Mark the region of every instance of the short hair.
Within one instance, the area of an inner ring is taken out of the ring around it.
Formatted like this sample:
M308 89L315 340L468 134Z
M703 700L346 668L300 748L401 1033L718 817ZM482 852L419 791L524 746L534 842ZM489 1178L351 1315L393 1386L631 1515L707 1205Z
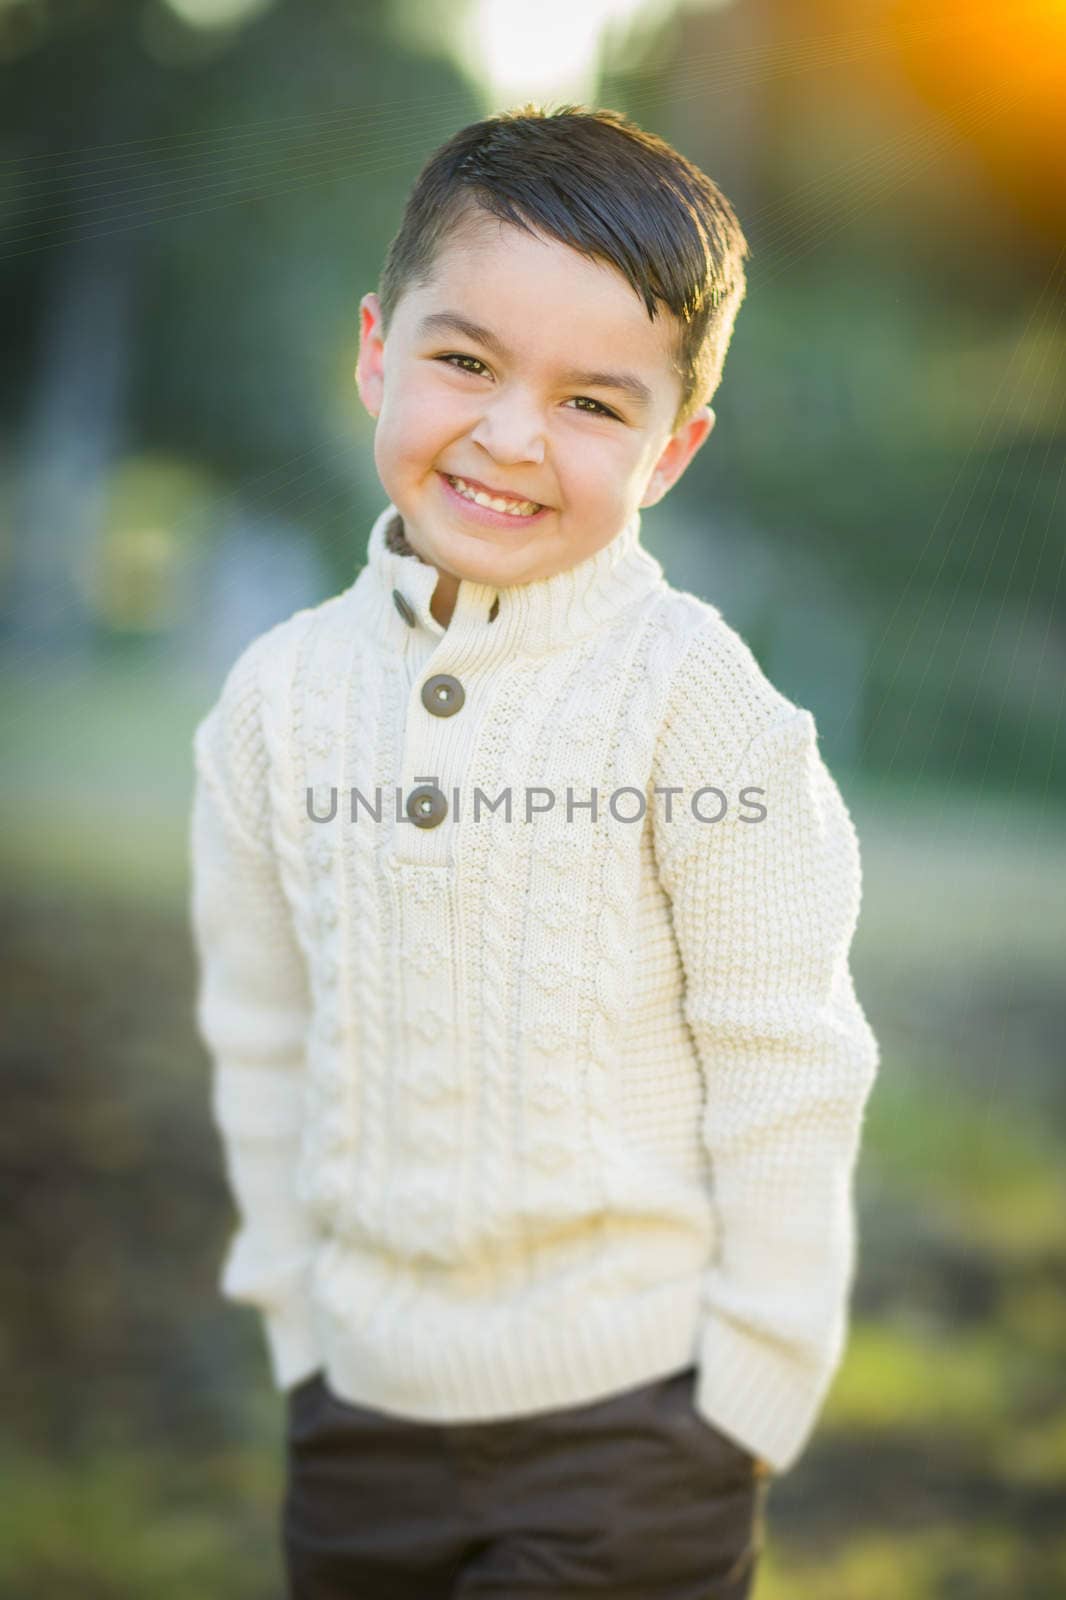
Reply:
M626 278L654 321L661 301L680 323L672 361L682 389L672 433L689 421L717 390L736 316L746 289L743 261L750 251L733 208L714 183L668 143L614 110L568 104L551 111L530 102L461 128L429 157L412 187L400 225L387 250L378 290L385 336L403 292L428 284L441 246L489 213L525 231L548 235L592 259L606 260Z

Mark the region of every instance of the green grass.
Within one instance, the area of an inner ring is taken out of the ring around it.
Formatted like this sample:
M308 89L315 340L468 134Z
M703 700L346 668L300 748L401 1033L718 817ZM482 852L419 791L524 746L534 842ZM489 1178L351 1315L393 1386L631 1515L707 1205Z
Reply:
M935 1063L916 1064L890 1057L870 1097L864 1136L864 1160L895 1187L920 1195L924 1211L941 1227L976 1247L1015 1260L1064 1247L1063 1220L1066 1215L1066 1172L1061 1163L1061 1133L1046 1120L1037 1120L1018 1099L1017 1085L1003 1083L1001 1097L980 1098L936 1071Z
M1066 1537L1058 1537L1042 1551L1035 1551L1007 1526L974 1527L963 1539L954 1527L926 1529L904 1537L861 1533L840 1540L838 1546L812 1561L791 1558L771 1547L753 1593L753 1600L1005 1600L1024 1596L1024 1600L1058 1600L1066 1590Z
M52 1464L20 1454L3 1461L5 1536L0 1545L0 1592L55 1600L126 1600L149 1595L155 1600L201 1600L210 1595L226 1595L229 1600L264 1600L277 1590L278 1557L274 1548L264 1544L263 1530L275 1517L280 1486L276 1467L265 1473L263 1452L240 1449L184 1461L162 1449L157 1453L94 1452L91 1460ZM218 1515L222 1503L230 1507L228 1516Z
M0 812L0 852L8 882L24 891L37 886L51 891L180 905L187 882L187 833L193 774L191 743L196 722L209 710L219 683L176 678L158 666L144 664L93 670L73 680L7 674L0 683L0 721L7 758Z

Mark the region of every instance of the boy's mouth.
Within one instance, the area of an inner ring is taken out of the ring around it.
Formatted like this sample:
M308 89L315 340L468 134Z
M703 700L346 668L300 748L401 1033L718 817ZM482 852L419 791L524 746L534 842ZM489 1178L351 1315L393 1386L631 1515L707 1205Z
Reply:
M547 508L540 503L491 490L477 481L446 473L442 473L450 487L464 499L501 514L519 518L532 516Z

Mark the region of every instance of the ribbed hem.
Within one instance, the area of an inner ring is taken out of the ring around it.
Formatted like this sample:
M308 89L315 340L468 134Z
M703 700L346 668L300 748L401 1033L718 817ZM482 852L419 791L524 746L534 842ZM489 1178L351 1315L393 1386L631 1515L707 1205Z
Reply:
M325 1313L318 1322L323 1366L330 1386L341 1399L416 1420L458 1424L501 1419L593 1402L672 1373L696 1362L699 1280L698 1276L645 1291L622 1293L615 1299L599 1299L580 1315L535 1314L482 1317L471 1311L461 1339L443 1337L441 1320L424 1304L417 1319L407 1306L394 1323L369 1318L366 1330L347 1328Z
M699 1375L694 1398L697 1409L717 1427L738 1440L748 1451L767 1460L777 1474L788 1470L797 1460L812 1432L835 1369L820 1373L796 1360L782 1345L751 1336L719 1317L704 1317L699 1354Z
M305 1296L294 1299L281 1309L263 1314L262 1320L275 1387L284 1391L322 1365L315 1336L312 1311Z
M639 1291L622 1284L614 1295L602 1285L590 1291L581 1313L467 1311L460 1324L455 1307L392 1298L380 1278L375 1285L375 1309L392 1299L395 1315L370 1313L348 1324L317 1303L295 1304L265 1317L275 1383L284 1390L321 1367L332 1390L343 1400L415 1420L453 1425L498 1420L591 1403L694 1365L699 1369L694 1402L700 1414L779 1475L794 1466L815 1427L836 1364L820 1373L794 1359L782 1345L752 1337L701 1308L702 1275Z

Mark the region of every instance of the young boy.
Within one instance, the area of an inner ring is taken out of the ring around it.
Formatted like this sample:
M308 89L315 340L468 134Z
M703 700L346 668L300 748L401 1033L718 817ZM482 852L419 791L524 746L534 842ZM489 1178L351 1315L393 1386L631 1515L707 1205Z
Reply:
M242 653L196 734L192 912L201 974L197 1020L214 1062L213 1107L241 1220L222 1272L221 1292L262 1311L275 1384L288 1401L284 1551L293 1596L746 1597L755 1575L769 1475L790 1469L806 1444L843 1351L856 1248L851 1183L879 1049L852 987L848 958L861 898L858 841L840 793L819 755L814 717L779 693L714 606L672 587L639 540L640 510L662 499L703 442L744 282L745 241L731 207L711 181L664 142L611 111L527 107L465 127L433 155L416 182L376 293L363 297L357 388L375 422L375 462L388 502L370 531L366 563L349 589L272 627Z

